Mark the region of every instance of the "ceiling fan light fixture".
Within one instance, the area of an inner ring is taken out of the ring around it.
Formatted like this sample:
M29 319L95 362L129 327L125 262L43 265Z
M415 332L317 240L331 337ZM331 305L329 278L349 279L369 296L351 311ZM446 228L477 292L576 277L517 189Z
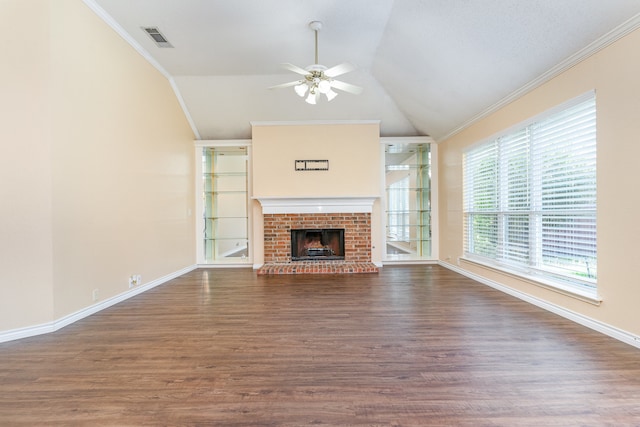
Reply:
M269 87L269 89L273 89L289 87L293 86L297 95L304 98L307 103L314 105L322 98L321 95L324 94L329 102L339 94L331 90L334 88L353 94L358 94L362 92L362 88L333 78L352 71L356 68L351 63L343 63L330 68L318 63L318 33L322 26L321 21L313 21L309 23L310 29L314 31L315 41L315 63L304 68L288 63L281 64L288 70L298 74L304 76L303 80L293 81Z
M308 103L312 105L315 105L316 103L316 94L312 91L310 91L306 99L304 100Z
M320 93L326 94L331 91L331 83L327 80L321 80L318 84L318 89Z
M304 97L307 91L308 87L308 85L307 84L303 82L295 86L294 87L295 92L301 97Z
M326 96L328 101L330 101L334 99L338 94L338 93L334 91L329 88L329 91L325 93Z

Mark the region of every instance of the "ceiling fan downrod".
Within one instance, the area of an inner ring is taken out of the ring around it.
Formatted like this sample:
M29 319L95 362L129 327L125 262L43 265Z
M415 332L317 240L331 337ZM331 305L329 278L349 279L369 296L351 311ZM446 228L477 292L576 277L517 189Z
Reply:
M322 26L322 22L320 21L312 21L309 23L309 27L314 31L315 37L315 60L314 64L319 64L318 51L318 32L321 30Z

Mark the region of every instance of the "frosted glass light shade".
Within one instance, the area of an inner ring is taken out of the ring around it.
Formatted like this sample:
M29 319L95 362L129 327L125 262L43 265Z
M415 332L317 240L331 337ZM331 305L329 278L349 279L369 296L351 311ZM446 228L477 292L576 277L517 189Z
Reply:
M308 103L314 105L316 104L316 94L312 92L309 92L309 94L305 100Z
M334 91L330 89L329 90L329 91L325 93L326 96L328 101L330 101L336 97L339 94Z
M330 82L326 80L323 80L319 82L318 87L319 92L325 94L331 91L331 86Z
M294 89L297 94L301 97L304 97L308 88L307 84L305 83L301 83L301 84L294 86Z

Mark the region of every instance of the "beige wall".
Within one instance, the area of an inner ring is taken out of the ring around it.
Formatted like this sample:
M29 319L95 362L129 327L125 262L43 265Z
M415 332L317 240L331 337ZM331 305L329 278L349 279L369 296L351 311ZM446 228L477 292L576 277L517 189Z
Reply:
M253 193L255 197L276 196L307 197L366 196L379 195L381 186L381 174L379 168L371 167L380 163L379 122L360 124L346 124L252 125L253 169ZM294 171L294 160L329 160L329 171Z
M523 97L440 144L440 256L443 261L454 263L462 254L462 152L469 145L595 88L597 102L598 174L598 289L603 301L599 307L463 262L461 268L530 295L636 335L640 335L640 325L637 314L640 289L636 267L638 263L635 247L640 236L640 226L637 219L640 208L640 192L634 190L640 178L640 170L635 164L640 156L640 121L638 115L640 111L640 31L636 31L620 40Z
M48 37L49 27L49 1L2 0L0 4L0 38L5 41L0 44L0 56L3 62L0 69L0 145L2 149L0 157L0 331L50 321L53 315L52 237L51 168L51 138L50 134Z
M12 114L12 121L0 129L3 144L2 169L3 195L8 193L10 204L3 202L0 220L4 236L0 241L0 331L50 322L93 305L92 292L97 288L100 300L127 292L129 275L141 273L144 284L194 264L193 181L192 132L168 81L79 0L44 0L40 1L6 0L1 3L0 15L11 12L11 27L0 26L0 33L13 43L3 43L3 48L20 57L8 67L1 67L2 83L13 90L3 92L1 107ZM11 239L4 239L5 229L11 232Z
M252 124L252 187L254 197L369 197L373 196L377 197L372 214L372 262L381 262L382 236L382 216L380 200L382 185L381 151L378 122L356 123L346 123L304 124ZM263 246L262 213L260 203L255 201L252 208L253 220L254 264L262 265L263 261ZM329 171L294 171L295 160L329 160Z

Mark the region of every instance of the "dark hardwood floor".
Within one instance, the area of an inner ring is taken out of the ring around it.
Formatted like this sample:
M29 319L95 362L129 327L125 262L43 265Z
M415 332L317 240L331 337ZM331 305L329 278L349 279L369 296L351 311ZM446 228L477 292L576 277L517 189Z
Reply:
M377 274L257 276L254 271L238 269L197 270L51 334L0 344L0 426L29 425L146 426L150 425L281 426L616 426L640 425L640 350L573 323L438 266L386 266Z

